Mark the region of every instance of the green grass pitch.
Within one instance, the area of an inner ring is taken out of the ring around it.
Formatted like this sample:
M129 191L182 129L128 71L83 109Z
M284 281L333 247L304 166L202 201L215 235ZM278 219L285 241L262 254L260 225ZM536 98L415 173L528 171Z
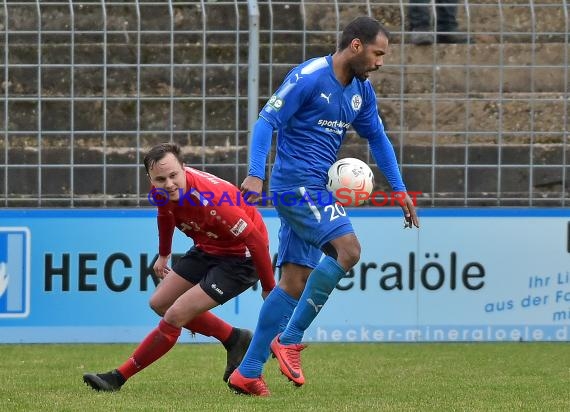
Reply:
M226 353L220 344L177 344L165 357L128 381L118 393L99 393L91 390L82 381L83 372L103 372L118 366L133 352L134 344L74 345L0 345L0 411L297 411L570 411L570 344L566 343L378 344L313 344L301 354L307 383L297 389L280 374L276 360L270 359L265 368L265 377L272 393L271 398L256 398L233 394L222 380Z

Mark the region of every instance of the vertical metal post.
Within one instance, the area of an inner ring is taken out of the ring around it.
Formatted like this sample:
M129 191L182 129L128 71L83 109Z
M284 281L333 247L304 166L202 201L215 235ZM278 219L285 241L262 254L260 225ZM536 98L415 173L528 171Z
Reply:
M38 180L38 191L37 206L42 207L42 25L40 1L36 0L37 22L37 69L37 93L38 97L37 106L37 136L38 158L37 178Z
M207 15L206 6L204 0L201 0L202 20L202 58L201 87L201 99L202 111L201 115L202 135L201 142L202 148L206 148L206 138L207 120L206 111L207 107L206 103L207 89L207 83L206 79L207 75L207 39L208 41L206 26L207 28ZM204 168L206 161L205 150L202 150L201 159L201 164Z
M569 84L569 75L570 75L568 66L570 63L569 58L570 36L569 38L570 25L567 0L563 0L563 10L565 22L564 47L564 54L563 58L564 68L564 89L562 97L563 97L563 123L562 128L563 132L562 139L562 173L561 196L561 206L566 207L566 188L568 176L568 159L567 154L569 133L568 129L570 125L569 120L569 106L568 106L570 97Z
M173 114L174 110L174 47L175 49L174 42L175 42L174 35L174 16L172 4L171 0L168 1L168 6L170 21L170 57L169 55L170 61L169 86L169 141L173 142L173 138L174 118Z
M69 190L70 202L70 206L74 207L75 194L74 187L74 157L75 143L74 139L75 135L75 125L74 121L75 117L75 113L74 109L75 103L74 95L75 65L75 45L74 41L75 35L75 19L73 5L73 0L69 0L70 22L70 101L70 171L69 169L70 177L70 186Z
M534 157L534 153L536 138L535 123L534 119L535 115L535 102L536 98L535 81L536 53L536 17L534 4L533 0L529 0L529 4L531 17L531 40L532 38L531 47L530 78L530 92L532 97L530 100L530 145L529 150L530 154L529 163L529 184L528 186L529 206L533 206L534 202L533 200L534 194L534 165L535 161Z
M431 99L431 173L430 180L431 206L435 206L436 188L436 173L438 169L437 150L437 105L438 101L437 96L437 81L438 79L437 74L440 67L438 63L438 48L434 46L432 49L432 87L430 101ZM435 22L437 18L437 10L435 2L431 2L432 18L434 30L433 33L435 42L437 38L437 26Z
M248 165L249 163L249 149L251 146L251 136L254 124L257 120L259 110L258 106L259 80L259 12L257 0L248 0L249 34L248 67Z
M8 117L9 109L9 43L8 39L9 35L9 22L7 2L4 2L4 64L5 68L4 73L4 147L4 205L8 207L8 182L9 178L8 173L9 170L8 165L8 148L9 142L8 135L9 125L8 127L9 115Z
M302 61L305 61L307 58L307 17L306 4L304 0L301 0L301 4L300 8L301 16L303 24L302 41ZM338 45L339 28L339 24L338 5L335 1L335 7L337 27L337 43ZM299 63L301 62L296 62Z
M238 6L238 2L234 2L234 9L236 33L235 46L235 69L234 78L235 82L234 91L235 96L234 113L235 118L234 123L234 131L233 144L235 148L234 155L234 181L239 185L240 155L239 157L240 143L239 137L240 135L240 115L242 112L240 105L240 67L241 60L240 57L241 33L241 26L240 9Z
M107 18L105 0L101 1L103 24L103 95L103 166L102 178L103 182L103 203L106 208L108 195L107 194L107 96L108 92L107 75L108 70L107 63L107 54L108 50L107 37Z
M497 205L501 206L501 199L499 195L502 187L499 172L501 167L502 161L503 130L504 104L505 100L503 92L504 90L505 58L504 47L504 36L505 20L502 0L499 0L498 3L500 24L499 33L499 95L498 99L499 103L498 116L497 149L497 164L498 170L497 177Z
M136 38L136 133L137 155L137 165L140 169L141 160L140 162L141 138L141 95L140 91L141 83L141 15L140 11L139 0L136 0L136 12L137 24L136 31L137 29ZM137 194L141 194L141 184L140 173L137 173L137 177L136 186ZM140 201L140 197L139 195L138 205L141 206Z
M471 101L470 97L471 89L471 79L470 75L471 71L471 54L470 39L468 48L466 63L464 67L465 71L465 128L464 134L465 132L464 166L463 170L464 176L463 204L466 208L468 205L468 198L469 194L468 190L469 176L468 171L470 124L469 120L471 113ZM467 35L470 36L471 32L471 22L469 4L469 0L464 0L464 4L465 8L467 25L466 24Z

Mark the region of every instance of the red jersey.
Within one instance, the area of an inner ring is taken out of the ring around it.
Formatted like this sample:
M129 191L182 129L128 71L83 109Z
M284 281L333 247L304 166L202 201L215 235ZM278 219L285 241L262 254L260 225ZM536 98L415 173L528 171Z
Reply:
M185 166L186 180L186 192L181 194L178 201L170 201L158 208L157 220L159 232L159 254L164 257L171 254L172 238L175 226L193 240L195 246L206 253L218 256L235 256L252 258L262 285L263 290L271 290L275 284L269 253L267 229L257 208L246 203L237 187L230 183L211 174Z

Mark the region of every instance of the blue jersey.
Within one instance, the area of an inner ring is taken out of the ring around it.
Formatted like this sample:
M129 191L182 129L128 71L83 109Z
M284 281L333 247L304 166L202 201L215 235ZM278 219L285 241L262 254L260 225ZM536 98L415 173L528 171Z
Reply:
M362 81L355 78L346 86L341 85L334 74L331 55L309 60L294 68L287 76L282 84L259 113L277 132L277 154L270 181L271 190L278 192L290 190L301 186L314 189L325 188L328 169L337 159L337 155L348 128L352 126L360 136L369 140L372 151L379 165L394 189L405 189L398 169L392 147L386 135L378 112L375 92L369 80ZM391 154L385 162L385 154L378 151L386 148L387 142ZM375 152L372 143L373 139L380 145ZM388 164L380 164L379 155L383 162Z

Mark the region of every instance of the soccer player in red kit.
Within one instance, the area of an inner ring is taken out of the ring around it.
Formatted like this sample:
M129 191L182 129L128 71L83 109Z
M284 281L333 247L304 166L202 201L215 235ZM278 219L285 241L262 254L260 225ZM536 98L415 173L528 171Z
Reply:
M223 378L225 382L241 361L251 339L251 331L235 328L213 314L209 310L228 301L246 290L260 280L263 300L274 287L275 283L268 245L268 234L261 216L254 206L248 204L243 200L237 187L213 175L184 166L179 148L176 144L164 143L152 148L144 158L144 164L151 183L154 203L158 205L159 256L153 267L155 273L161 280L150 300L150 307L162 317L158 325L139 345L128 359L116 369L106 373L87 373L83 375L84 382L97 391L117 391L131 377L167 353L175 345L182 328L219 339L227 350L227 365ZM194 240L194 246L169 269L168 263L171 253L172 236L176 227Z

